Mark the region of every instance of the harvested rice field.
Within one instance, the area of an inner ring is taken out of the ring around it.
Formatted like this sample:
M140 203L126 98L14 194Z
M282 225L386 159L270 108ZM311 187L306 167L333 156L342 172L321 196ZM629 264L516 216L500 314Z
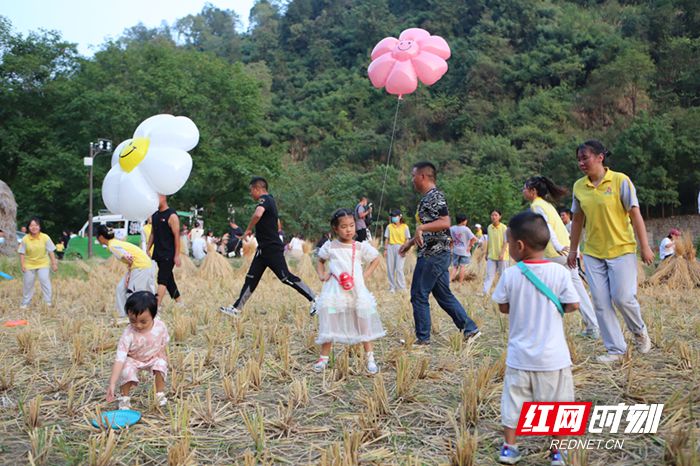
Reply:
M123 329L115 323L114 289L124 269L110 262L63 262L53 278L54 306L46 309L37 290L30 311L20 311L21 280L0 282L0 322L25 318L29 325L0 329L0 464L180 465L195 464L311 464L334 465L373 464L426 464L495 465L502 440L499 412L508 324L487 297L479 297L481 271L475 267L472 281L452 287L484 334L475 342L466 344L446 314L432 301L432 346L413 350L413 320L408 294L390 294L382 266L368 284L378 300L387 337L377 342L375 350L381 373L373 378L365 373L361 347L334 347L330 368L320 375L310 370L319 353L314 341L316 321L308 315L308 303L268 271L241 318L234 319L218 313L218 306L231 303L240 291L246 268L245 260L237 259L222 268L222 263L187 264L175 272L186 306L178 307L166 298L161 316L170 331L168 389L169 405L158 408L151 380L132 391L132 406L143 413L141 422L122 432L99 431L88 424L98 411L117 409L104 398L118 339ZM642 357L632 347L622 364L608 366L595 362L595 356L604 353L603 344L578 336L582 324L579 315L566 315L567 335L573 359L577 400L603 404L665 403L657 434L589 434L589 438L624 439L624 448L571 451L571 461L580 465L697 465L700 418L700 289L676 290L660 285L640 288L639 296L654 348ZM520 437L524 465L547 464L548 438ZM321 288L307 256L291 268L316 290ZM0 261L1 270L18 275L16 262ZM405 264L409 281L414 257Z

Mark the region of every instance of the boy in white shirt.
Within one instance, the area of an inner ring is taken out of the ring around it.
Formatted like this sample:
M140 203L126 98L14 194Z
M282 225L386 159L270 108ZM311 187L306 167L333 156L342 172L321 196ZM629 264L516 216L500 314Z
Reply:
M498 303L500 312L509 314L509 335L501 410L505 441L501 449L499 461L506 464L516 464L522 457L516 445L516 429L523 403L527 401L574 401L574 388L571 367L572 363L564 332L563 312L572 312L578 310L578 295L573 285L569 271L560 265L543 259L545 249L550 237L546 221L542 216L531 211L525 211L511 218L508 225L507 240L511 257L518 262L522 261L530 272L521 269L519 265L509 267L504 272L492 296L493 301ZM523 273L531 273L550 290L560 303L562 310ZM566 452L553 449L550 453L551 465L556 466L565 465Z

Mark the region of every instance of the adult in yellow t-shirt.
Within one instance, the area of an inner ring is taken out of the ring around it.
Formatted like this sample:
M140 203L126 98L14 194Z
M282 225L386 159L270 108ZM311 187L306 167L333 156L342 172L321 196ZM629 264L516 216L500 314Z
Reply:
M404 267L405 257L399 254L399 250L402 245L411 238L409 227L404 222L400 209L395 209L390 212L390 222L387 226L384 233L385 243L385 255L387 262L387 271L390 288L389 292L394 293L397 289L402 290L406 290L406 286L404 272Z
M114 257L127 266L127 271L118 284L116 290L116 306L118 314L122 317L126 317L127 314L125 308L127 298L133 293L139 291L148 291L155 294L155 286L154 271L150 257L140 247L125 241L121 241L114 238L114 234L104 225L99 225L97 229L96 236L99 243L108 248Z
M604 163L610 152L598 140L589 140L579 146L576 153L579 167L585 175L574 184L572 210L574 215L572 225L568 265L573 268L576 264L576 253L584 223L586 238L582 253L589 285L603 341L608 353L598 357L598 361L607 363L621 360L626 351L627 346L615 312L615 307L621 313L628 328L635 337L637 348L640 353L650 352L651 344L636 295L637 289L637 263L635 233L639 241L642 260L649 265L654 260L654 254L649 246L645 227L634 186L625 174L612 171Z
M52 306L52 290L49 267L55 272L57 268L57 261L54 252L56 248L49 236L41 232L41 220L34 216L27 225L28 234L24 236L18 250L20 257L20 263L23 274L23 297L19 309L27 309L34 293L35 280L38 276L44 300L47 306Z
M505 271L509 260L508 247L506 239L506 232L507 228L505 224L501 223L501 211L494 209L491 213L491 223L487 229L487 266L486 275L483 288L483 293L488 294L497 273L500 275Z
M526 182L522 192L524 199L530 202L530 207L532 211L541 215L547 223L550 235L550 240L544 252L544 256L547 260L558 263L570 270L571 278L579 298L579 308L586 327L580 335L594 339L599 339L599 330L595 313L591 300L579 275L577 267L569 269L566 264L570 243L569 233L556 209L547 199L556 201L567 193L566 189L557 185L548 178L541 176L530 177Z

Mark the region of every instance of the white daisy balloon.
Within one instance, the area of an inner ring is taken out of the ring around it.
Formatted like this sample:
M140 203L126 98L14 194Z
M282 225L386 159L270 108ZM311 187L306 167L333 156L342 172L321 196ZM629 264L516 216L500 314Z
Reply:
M188 179L192 166L192 159L188 152L198 144L199 132L195 124L187 117L159 114L144 120L137 128L132 138L124 141L117 146L112 157L112 167L105 178L102 187L102 195L106 206L111 212L120 214L131 220L143 220L158 209L158 194L171 195L178 191Z

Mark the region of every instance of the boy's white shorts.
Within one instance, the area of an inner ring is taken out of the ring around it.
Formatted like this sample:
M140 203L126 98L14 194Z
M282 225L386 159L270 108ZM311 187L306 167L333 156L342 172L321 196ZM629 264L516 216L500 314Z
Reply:
M574 388L572 372L570 367L552 371L526 371L506 367L504 379L504 387L501 404L502 425L513 429L517 428L520 413L523 403L527 401L551 401L570 402L574 401Z

